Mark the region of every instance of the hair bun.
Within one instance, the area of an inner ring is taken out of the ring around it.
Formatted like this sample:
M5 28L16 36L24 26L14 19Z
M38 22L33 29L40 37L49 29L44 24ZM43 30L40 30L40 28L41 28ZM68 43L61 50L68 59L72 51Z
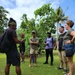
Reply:
M12 18L10 18L9 23L11 22L15 22L16 24L16 21Z

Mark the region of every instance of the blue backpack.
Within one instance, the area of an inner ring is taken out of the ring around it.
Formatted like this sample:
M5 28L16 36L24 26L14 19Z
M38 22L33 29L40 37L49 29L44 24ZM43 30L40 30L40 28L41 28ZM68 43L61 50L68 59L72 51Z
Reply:
M11 44L8 37L8 30L6 30L0 37L0 53L6 53L10 50L11 46Z

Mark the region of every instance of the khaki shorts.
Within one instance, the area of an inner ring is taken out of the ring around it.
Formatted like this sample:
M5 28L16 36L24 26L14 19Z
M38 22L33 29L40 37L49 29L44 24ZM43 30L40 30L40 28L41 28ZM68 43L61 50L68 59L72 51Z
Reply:
M38 54L38 50L35 50L31 48L30 50L30 54Z
M60 61L67 62L66 55L65 51L61 51L60 53L59 51L59 57Z

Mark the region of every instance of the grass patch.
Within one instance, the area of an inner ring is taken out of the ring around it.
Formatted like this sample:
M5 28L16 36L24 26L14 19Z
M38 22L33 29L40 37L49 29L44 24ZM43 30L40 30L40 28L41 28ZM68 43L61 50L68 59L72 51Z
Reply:
M49 65L51 64L45 64L47 65L43 64L45 61L45 56L39 56L37 60L37 67L34 67L33 63L32 65L33 66L29 68L28 66L29 64L29 58L27 58L25 59L25 63L21 63L21 65L22 75L63 75L63 71L61 70L54 69L59 66L59 62L58 53L57 55L55 50L54 57L54 65L52 66ZM5 56L6 58L5 54L0 54L0 75L5 75L4 72L4 70L6 62L6 60ZM10 75L16 75L15 68L14 66L11 66L10 73ZM75 60L75 55L74 58ZM49 61L50 63L50 58ZM75 61L74 60L74 62L75 62Z

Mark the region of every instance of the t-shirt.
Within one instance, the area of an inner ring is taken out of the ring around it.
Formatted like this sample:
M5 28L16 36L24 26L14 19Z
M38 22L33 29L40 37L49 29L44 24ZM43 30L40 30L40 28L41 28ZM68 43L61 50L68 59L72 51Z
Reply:
M14 29L9 28L7 29L8 31L8 37L10 42L12 46L11 45L11 50L17 50L17 48L15 40L14 41L13 37L17 37L16 32Z
M73 28L69 29L63 38L63 44L64 46L67 40L71 40L72 39L72 35L71 37L70 33L75 30L71 29Z
M33 50L37 50L38 49L38 45L33 44L35 45L30 44L30 48L35 49ZM39 41L38 37L32 38L34 37L30 38L30 41L34 42L38 41L39 43Z
M21 42L23 43L20 43L20 52L23 52L21 51L25 52L25 42Z
M58 47L60 52L62 50L63 42L63 37L65 36L66 32L61 34L60 34L58 39L59 43Z
M7 32L9 40L11 44L11 50L10 48L9 52L6 53L8 59L9 56L10 60L14 60L11 58L15 58L19 57L20 59L20 56L18 52L16 43L13 37L17 37L16 31L14 29L10 28L6 29L8 30L8 34Z
M47 45L46 45L45 49L48 49L53 48L53 37L48 37L45 39L45 43L49 44Z

